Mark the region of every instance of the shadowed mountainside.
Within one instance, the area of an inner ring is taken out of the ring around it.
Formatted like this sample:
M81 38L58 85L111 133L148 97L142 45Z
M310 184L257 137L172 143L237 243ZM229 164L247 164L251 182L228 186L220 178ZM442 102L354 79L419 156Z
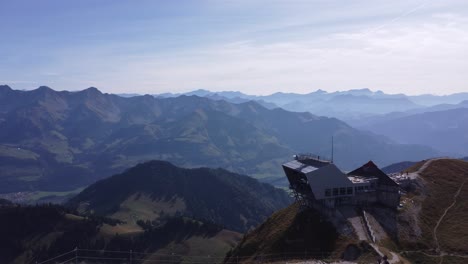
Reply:
M418 162L408 161L404 161L396 163L387 166L381 169L381 170L387 174L401 172L417 163Z

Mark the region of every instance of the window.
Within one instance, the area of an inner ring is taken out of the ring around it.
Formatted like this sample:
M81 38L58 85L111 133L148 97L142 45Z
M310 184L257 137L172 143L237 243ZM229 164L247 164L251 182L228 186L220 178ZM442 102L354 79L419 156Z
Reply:
M325 189L325 196L331 196L331 189Z
M347 190L347 194L349 195L353 194L353 188L352 187L348 187Z
M333 195L336 196L339 194L339 189L338 188L334 188L333 191Z
M340 188L340 195L346 195L346 188Z

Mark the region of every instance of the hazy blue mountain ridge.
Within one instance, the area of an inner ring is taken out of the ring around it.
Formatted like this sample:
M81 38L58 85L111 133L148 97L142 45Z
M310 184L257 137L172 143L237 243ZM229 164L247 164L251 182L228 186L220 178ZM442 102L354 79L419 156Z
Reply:
M58 92L46 87L30 91L18 91L2 86L0 96L0 161L1 179L0 193L24 190L68 190L89 184L146 160L158 159L170 161L177 165L188 167L219 167L260 178L283 178L280 165L298 152L313 152L322 156L331 156L331 137L335 136L335 162L344 169L351 169L373 158L380 166L403 160L419 160L438 154L426 147L395 144L386 138L354 129L345 123L333 118L320 117L307 112L297 113L277 108L270 110L253 101L237 104L195 96L182 96L170 98L155 98L149 95L126 98L110 94L102 94L96 87L77 92Z
M464 155L468 155L468 108L457 108L453 109L439 111L420 113L387 120L377 120L363 127L368 130L378 134L385 135L400 143L407 143L427 145L449 154Z
M432 107L439 104L458 104L463 101L468 99L468 93L461 93L445 96L425 95L409 96L402 94L387 94L381 91L372 91L367 88L362 89L355 89L346 91L328 92L321 90L305 94L287 93L280 92L263 96L249 95L239 92L226 91L214 92L201 89L186 93L184 95L195 95L203 97L220 98L235 103L244 100L253 100L259 102L267 108L280 107L290 111L302 112L307 111L317 115L322 115L341 119L353 124L361 125L365 123L367 118L397 112L397 113L409 111L413 113L420 112L425 112L427 107ZM183 94L161 94L155 96L164 97L174 97Z

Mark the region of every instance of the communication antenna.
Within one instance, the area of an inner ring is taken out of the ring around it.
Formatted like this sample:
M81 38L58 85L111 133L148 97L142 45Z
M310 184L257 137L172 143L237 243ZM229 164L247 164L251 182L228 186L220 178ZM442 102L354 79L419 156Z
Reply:
M334 136L332 136L331 152L331 163L333 163L334 159Z

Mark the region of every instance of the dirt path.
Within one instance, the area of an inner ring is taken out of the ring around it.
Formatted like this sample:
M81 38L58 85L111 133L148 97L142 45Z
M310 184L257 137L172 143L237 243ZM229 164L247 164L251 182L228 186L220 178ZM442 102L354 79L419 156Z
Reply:
M420 174L422 172L434 161L443 159L447 159L445 158L436 158L428 160L425 162L426 163L422 165L416 173Z
M401 261L399 255L394 252L390 252L391 256L390 261L389 259L389 263L393 264L400 263Z
M452 254L441 252L440 247L440 246L437 235L437 230L440 225L448 212L453 206L455 206L458 197L463 187L467 181L468 179L466 179L461 185L458 189L456 193L454 194L453 201L444 211L444 212L438 220L433 230L433 234L434 242L436 247L435 249L438 254L438 255L427 254L421 251L417 251L420 253L426 254L426 255L434 257L440 257L440 261L439 264L443 262L443 257L446 256L451 256ZM444 157L440 158L431 159L425 162L418 170L418 171L409 174L409 177L413 179L414 179L421 176L420 175L433 161L444 159L446 159ZM458 256L460 257L468 257L468 256L464 255Z
M440 157L442 158L436 158L427 160L416 172L409 173L408 176L410 179L414 179L420 177L420 174L434 161L440 160L443 159L447 159L444 157Z
M386 248L381 246L379 246L373 243L369 243L369 244L381 258L385 256L386 254L379 249L382 248L386 250L391 255L386 257L388 257L387 261L391 264L395 264L400 263L402 262L400 257L397 253L393 252Z
M367 232L363 226L363 220L361 219L362 218L357 216L355 217L349 218L347 219L351 224L360 241L367 241L369 240L367 234Z
M440 248L440 247L437 235L437 230L439 226L443 220L449 210L456 204L457 200L458 197L463 187L468 179L465 179L461 185L458 189L453 198L453 202L446 208L443 214L439 219L437 222L437 223L433 230L433 234L434 240L436 247L436 252L440 254L441 253ZM439 263L442 263L444 254L441 254L441 259Z

